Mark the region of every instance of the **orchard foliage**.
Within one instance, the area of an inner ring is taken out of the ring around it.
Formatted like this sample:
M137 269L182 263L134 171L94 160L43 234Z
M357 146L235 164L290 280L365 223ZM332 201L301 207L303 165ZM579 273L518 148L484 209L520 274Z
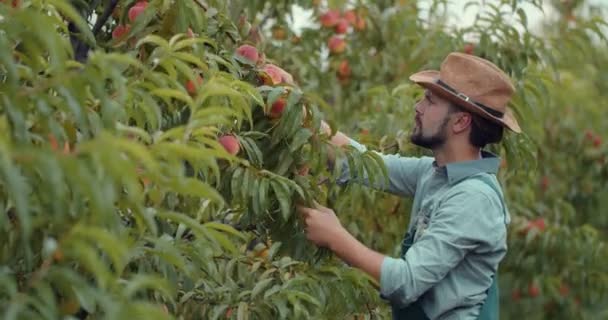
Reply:
M554 1L561 20L548 22L541 36L532 32L519 1L471 2L470 8L480 12L471 28L455 29L445 23L444 1L431 1L431 11L422 11L416 1L224 1L183 0L121 1L20 0L0 2L0 225L1 229L0 311L5 319L107 318L206 319L389 318L373 280L306 242L294 203L322 203L335 209L344 225L369 246L395 256L409 216L410 201L374 192L358 184L336 185L342 162L327 166L330 153L348 162L354 175L382 182L387 173L374 152L357 153L353 148L334 149L319 129L321 118L377 151L417 156L424 153L408 144L407 137L419 89L406 78L418 69L436 68L449 51L463 51L491 59L512 75L519 93L512 105L527 134L506 136L505 142L490 148L505 157L501 174L513 218L508 256L501 268L502 309L504 317L550 318L596 317L604 314L608 281L605 269L608 218L601 214L608 194L605 133L608 129L599 101L606 101L606 25L600 17L580 14L587 8L583 1ZM312 12L312 25L296 30L291 19L293 4Z

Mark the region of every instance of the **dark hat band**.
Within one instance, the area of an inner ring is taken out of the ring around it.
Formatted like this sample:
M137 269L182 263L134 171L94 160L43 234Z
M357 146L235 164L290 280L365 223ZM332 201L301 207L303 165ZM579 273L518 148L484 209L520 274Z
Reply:
M438 78L437 83L438 84L454 94L458 97L467 102L469 102L479 107L490 114L496 117L501 118L504 116L504 113L490 108L483 104L475 101L471 99L466 95L462 93L459 92Z

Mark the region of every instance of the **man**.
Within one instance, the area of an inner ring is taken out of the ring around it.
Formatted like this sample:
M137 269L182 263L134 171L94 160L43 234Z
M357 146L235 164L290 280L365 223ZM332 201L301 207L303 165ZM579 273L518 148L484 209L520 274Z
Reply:
M331 209L320 206L315 208L297 207L304 219L307 237L317 245L327 247L349 264L362 270L380 282L380 295L391 303L394 319L498 319L498 297L496 278L499 263L507 251L506 237L509 218L501 188L496 177L500 161L496 156L482 150L487 144L499 142L502 138L504 127L519 134L520 128L507 105L515 91L507 75L490 62L475 56L452 52L444 60L439 71L422 71L409 78L426 89L424 96L415 106L415 125L409 138L413 144L432 150L434 157L411 158L394 155L381 155L389 174L388 184L375 187L403 196L415 196L410 222L402 247L402 256L398 258L387 257L366 247L345 230ZM339 146L350 144L362 151L366 148L339 132L332 137L332 143ZM324 122L323 129L330 135L330 128ZM341 180L345 182L350 174L346 171Z

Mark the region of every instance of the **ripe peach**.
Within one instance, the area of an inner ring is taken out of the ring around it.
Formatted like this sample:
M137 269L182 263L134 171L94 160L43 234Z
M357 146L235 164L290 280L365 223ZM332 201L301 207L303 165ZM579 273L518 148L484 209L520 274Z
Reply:
M197 93L198 89L202 84L203 83L203 79L201 76L197 76L196 81L195 83L193 80L188 80L186 84L186 88L187 92L191 95L195 95Z
M346 42L342 37L335 35L328 40L328 47L331 53L338 54L344 52L346 48Z
M123 37L130 32L130 25L119 25L113 30L112 34L112 38L115 39L119 39Z
M337 10L330 10L320 16L320 22L323 27L333 27L338 24L338 23L340 19L340 12Z
M263 72L270 77L271 81L272 82L268 84L276 85L282 83L294 84L293 77L287 72L281 68L273 64L267 64L262 67Z
M335 27L335 32L338 34L345 34L348 30L349 24L347 20L345 19L340 19L338 23Z
M540 289L536 284L532 283L531 282L528 288L528 293L530 297L536 297L540 295Z
M348 61L347 60L343 60L340 64L337 71L338 75L339 78L343 79L348 78L351 74L351 69Z
M355 10L349 10L345 12L344 11L343 18L347 21L352 25L355 25L357 21L357 16L355 12Z
M137 2L134 6L129 9L128 13L129 21L134 22L139 15L144 12L148 4L146 1L139 1L141 2Z
M360 14L357 18L357 20L354 26L355 30L360 31L362 31L366 29L366 22L365 18L361 15Z
M225 136L221 136L218 140L220 144L224 147L226 151L232 155L237 155L240 150L240 146L237 138L233 135L223 135Z
M271 117L269 118L275 119L280 118L285 108L286 104L286 100L283 98L279 98L272 104L269 116Z
M241 45L241 46L237 48L236 53L237 56L253 64L257 63L260 57L258 50L254 46L248 45Z
M601 146L602 142L602 140L600 136L595 136L593 140L593 146L597 148Z
M463 48L463 52L467 54L473 54L474 52L475 47L474 44L470 43L466 43Z

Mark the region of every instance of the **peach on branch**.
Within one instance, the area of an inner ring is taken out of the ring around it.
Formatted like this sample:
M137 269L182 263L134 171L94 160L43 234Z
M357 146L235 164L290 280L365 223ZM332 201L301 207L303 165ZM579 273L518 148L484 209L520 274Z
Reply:
M351 76L351 69L348 61L346 60L344 60L340 62L337 72L340 79L345 79Z
M338 54L344 52L346 48L346 43L345 39L339 36L335 35L328 40L328 47L331 53Z
M320 22L323 27L327 27L328 28L336 26L339 22L340 18L340 12L337 10L330 10L320 16Z
M190 80L189 79L186 83L186 88L187 92L191 95L195 95L198 90L198 88L202 85L203 81L203 79L200 75L196 77L196 81Z
M271 109L269 114L270 118L275 119L280 118L285 108L287 103L285 99L286 98L280 97L282 98L279 98L272 104Z
M463 52L467 54L472 54L474 53L475 45L471 43L466 43L463 48Z
M119 39L123 37L130 32L130 25L119 25L113 30L112 34L112 38L115 39Z
M264 78L264 83L270 85L276 85L281 83L294 84L293 77L287 72L281 68L273 64L267 64L262 67L263 73L268 76Z
M355 30L360 31L364 31L366 28L366 21L364 17L365 16L359 15L358 14L356 22L354 25Z
M148 4L147 1L138 1L134 6L130 8L128 12L129 21L134 22L140 14L144 12Z
M240 150L240 146L237 138L233 135L223 135L225 136L221 136L218 140L219 142L229 154L234 155L238 154Z
M344 12L343 17L346 21L352 25L355 25L357 21L358 18L356 14L355 10L349 10Z
M532 283L531 282L528 288L528 293L530 297L534 298L540 295L540 289L536 284Z
M345 34L348 30L349 24L347 20L345 19L340 19L338 23L335 27L335 32L338 34Z
M236 56L252 64L256 64L259 61L260 55L256 47L249 45L242 45L236 49Z

